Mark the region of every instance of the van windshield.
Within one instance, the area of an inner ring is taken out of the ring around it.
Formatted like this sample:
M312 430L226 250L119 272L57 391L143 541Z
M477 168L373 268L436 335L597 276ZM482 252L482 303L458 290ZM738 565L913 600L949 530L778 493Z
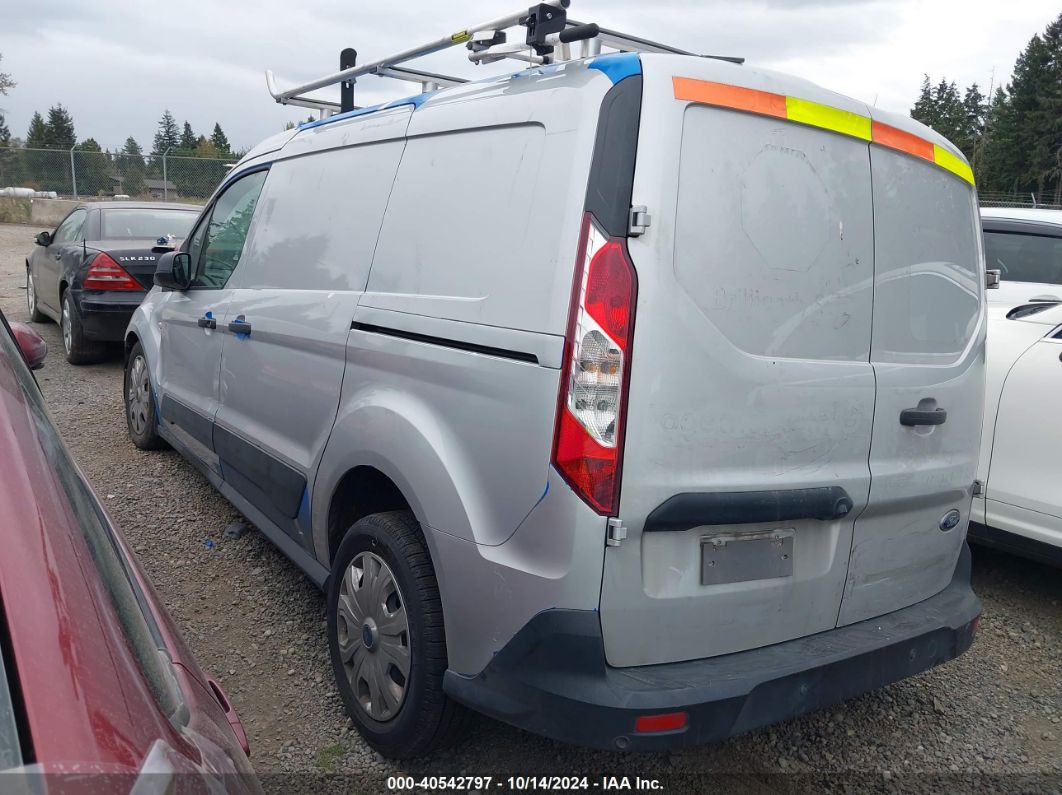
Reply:
M1001 278L1009 281L1062 284L1062 237L1004 232L986 232L984 236L987 268L1001 270Z

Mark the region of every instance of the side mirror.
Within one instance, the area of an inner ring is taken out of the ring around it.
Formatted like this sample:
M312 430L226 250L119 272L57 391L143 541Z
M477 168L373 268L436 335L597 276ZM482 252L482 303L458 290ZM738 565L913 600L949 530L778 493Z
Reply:
M48 351L47 343L33 328L22 322L13 321L9 323L16 342L27 364L31 370L36 370L42 367Z
M46 247L52 244L52 236L50 231L42 231L35 236L35 244L41 246Z
M184 291L189 287L192 279L191 272L191 259L188 253L171 251L160 256L158 262L154 278L154 284L165 289Z

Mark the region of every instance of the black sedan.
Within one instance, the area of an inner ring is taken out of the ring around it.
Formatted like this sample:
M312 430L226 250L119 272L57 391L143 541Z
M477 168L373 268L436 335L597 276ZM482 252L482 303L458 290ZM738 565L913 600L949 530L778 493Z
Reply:
M95 202L82 204L73 209L53 232L45 231L36 236L37 249L27 258L27 302L30 319L38 322L50 317L61 325L66 359L73 364L89 363L99 358L105 343L121 341L131 316L151 287L158 254L152 251L160 237L172 236L174 245L188 233L202 208L196 206L165 203Z

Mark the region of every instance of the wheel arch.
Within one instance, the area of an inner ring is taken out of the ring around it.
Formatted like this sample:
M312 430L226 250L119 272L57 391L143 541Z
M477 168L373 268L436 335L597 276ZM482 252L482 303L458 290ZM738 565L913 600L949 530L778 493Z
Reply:
M337 544L333 545L336 517L345 515L332 504L337 495L368 497L370 504L395 505L411 510L421 526L433 560L437 559L432 529L465 535L473 525L453 473L463 471L458 461L445 465L442 450L453 450L454 445L447 442L443 426L432 418L430 408L411 396L392 392L369 392L365 402L341 409L321 459L314 481L311 505L314 551L318 560L329 566Z

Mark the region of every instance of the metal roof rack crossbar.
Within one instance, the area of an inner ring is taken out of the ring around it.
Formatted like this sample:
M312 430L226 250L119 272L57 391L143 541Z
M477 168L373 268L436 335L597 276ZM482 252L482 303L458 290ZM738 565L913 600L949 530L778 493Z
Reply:
M581 44L577 57L599 55L603 46L622 52L643 52L694 55L686 50L617 31L568 19L566 10L571 0L545 0L535 6L485 22L468 26L441 38L367 63L356 65L357 52L347 48L341 54L339 71L281 91L271 70L266 71L267 88L277 103L317 109L323 118L338 112L353 110L353 87L359 77L372 75L419 83L425 92L469 82L465 78L425 71L402 65L410 61L460 45L467 46L469 60L477 64L490 63L504 59L514 59L537 65L572 60L572 44ZM310 92L337 84L341 85L341 103L308 96ZM522 41L507 41L508 29L522 27L527 29ZM740 64L744 59L709 55Z

